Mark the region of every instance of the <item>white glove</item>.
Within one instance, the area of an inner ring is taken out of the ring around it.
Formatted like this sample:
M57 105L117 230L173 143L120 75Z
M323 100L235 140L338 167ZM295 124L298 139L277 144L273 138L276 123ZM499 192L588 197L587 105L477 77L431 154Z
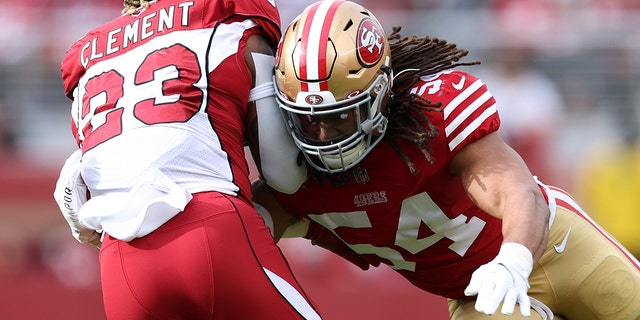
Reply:
M101 234L95 230L87 228L80 223L77 214L80 208L87 200L87 188L80 174L81 159L82 155L81 150L77 150L67 159L62 167L60 175L57 181L53 196L58 205L72 232L73 237L81 243L88 243L99 248L101 244Z
M530 299L527 293L529 287L528 278L532 270L533 264L532 253L524 246L517 243L510 242L502 245L498 255L490 262L480 267L473 273L469 284L463 293L468 296L477 295L475 309L480 312L490 315L495 313L500 303L504 302L501 311L503 314L510 315L514 312L516 301L520 306L520 311L523 316L527 317L531 315L530 304Z

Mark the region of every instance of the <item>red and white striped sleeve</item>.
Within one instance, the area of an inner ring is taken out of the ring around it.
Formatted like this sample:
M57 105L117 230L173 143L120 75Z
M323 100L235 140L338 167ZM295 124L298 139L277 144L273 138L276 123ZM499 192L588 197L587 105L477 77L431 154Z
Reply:
M423 83L424 90L421 94L432 102L441 102L443 110L442 115L444 128L440 128L440 134L445 134L449 152L454 155L466 145L483 137L492 132L497 131L500 125L500 121L496 105L496 101L484 83L473 75L459 71L442 72L433 78L425 79Z

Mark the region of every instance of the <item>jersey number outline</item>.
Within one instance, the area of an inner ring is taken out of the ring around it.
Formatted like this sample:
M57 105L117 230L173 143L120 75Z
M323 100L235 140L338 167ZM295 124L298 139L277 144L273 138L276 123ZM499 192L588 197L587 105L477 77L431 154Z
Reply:
M199 110L205 95L203 91L195 86L202 76L196 53L180 44L176 44L171 46L156 50L148 54L136 71L132 87L126 89L132 92L139 90L160 90L161 96L142 99L132 104L131 108L134 117L144 125L151 125L165 123L185 122L192 118ZM123 133L123 118L126 106L119 106L118 102L125 96L125 78L117 71L113 69L104 72L89 79L84 86L85 95L79 99L82 104L80 118L77 123L87 123L80 129L84 137L82 144L83 153ZM104 112L103 122L93 121L93 117Z
M399 221L394 244L405 249L411 253L416 254L430 247L445 238L453 242L447 247L462 257L467 251L485 226L486 222L476 217L469 219L464 215L460 215L452 219L445 215L437 206L425 191L403 200ZM317 215L309 215L309 218L317 222L332 231L339 238L335 230L338 227L363 228L371 228L372 224L366 211L356 211L352 212L336 212ZM369 244L350 244L343 240L347 245L359 254L374 254L381 258L389 260L391 269L415 271L416 262L406 260L401 253L393 248L376 246ZM419 230L423 222L434 234L419 239Z
M428 88L429 88L428 95L432 95L440 91L443 83L443 81L439 79L435 80L424 83L420 88L415 87L411 89L410 93L412 94L416 94L420 96L422 96L426 90Z

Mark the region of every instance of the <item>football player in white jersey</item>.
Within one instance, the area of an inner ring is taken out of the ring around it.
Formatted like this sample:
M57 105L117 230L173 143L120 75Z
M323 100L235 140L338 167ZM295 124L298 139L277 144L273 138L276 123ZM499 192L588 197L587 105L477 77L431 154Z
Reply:
M299 234L322 243L361 266L386 264L421 289L448 298L450 315L452 319L618 319L640 319L640 264L620 244L597 225L565 191L537 181L517 153L506 144L497 133L500 123L496 101L485 84L473 75L455 68L476 63L459 62L468 53L445 41L426 37L400 37L398 28L387 38L379 22L366 8L349 1L329 0L312 4L288 26L277 52L275 75L276 94L294 139L309 164L309 178L294 195L271 191L256 184L254 199L274 215L276 238L282 234L281 223L293 223L284 236ZM281 209L294 217L281 216ZM332 237L339 240L330 245Z
M100 246L101 278L106 315L110 319L320 319L319 314L299 286L264 223L252 205L248 167L244 155L244 142L248 140L256 155L265 138L284 137L265 142L273 145L295 165L296 148L285 129L273 95L272 76L275 49L280 37L280 19L274 2L269 0L186 0L134 1L126 0L123 15L88 32L69 49L61 63L65 94L72 99L72 130L79 148L65 163L54 195L76 238L81 242ZM297 189L295 177L306 169L287 171L287 175L268 176L287 163L266 155L256 160L273 186L285 192Z

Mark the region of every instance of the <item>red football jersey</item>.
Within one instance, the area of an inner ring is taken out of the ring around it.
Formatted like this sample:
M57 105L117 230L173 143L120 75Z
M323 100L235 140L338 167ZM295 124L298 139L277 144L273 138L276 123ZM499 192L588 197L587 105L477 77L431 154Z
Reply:
M386 138L357 166L346 173L354 175L344 187L333 186L327 182L318 183L310 179L294 195L276 194L283 207L297 217L308 217L331 230L354 250L368 259L381 261L396 270L417 286L432 293L455 299L465 299L463 291L469 282L472 272L495 257L502 242L501 221L478 208L466 194L458 177L451 174L448 169L451 159L466 145L498 129L500 124L495 100L482 82L472 75L458 71L448 71L423 79L412 88L412 92L420 95L432 102L442 102L443 112L423 111L438 131L437 137L429 142L435 163L430 164L419 149L403 140L399 141L400 147L418 168L419 174L412 174L404 160L396 153Z
M247 38L254 33L261 33L276 48L280 35L280 19L275 4L267 0L245 1L227 0L205 1L163 0L135 14L121 16L89 32L72 46L65 55L61 68L65 92L72 100L72 130L83 153L82 175L93 196L116 191L126 191L150 170L160 170L191 193L214 190L250 200L250 183L244 153L244 120L252 78L244 63L243 49Z

